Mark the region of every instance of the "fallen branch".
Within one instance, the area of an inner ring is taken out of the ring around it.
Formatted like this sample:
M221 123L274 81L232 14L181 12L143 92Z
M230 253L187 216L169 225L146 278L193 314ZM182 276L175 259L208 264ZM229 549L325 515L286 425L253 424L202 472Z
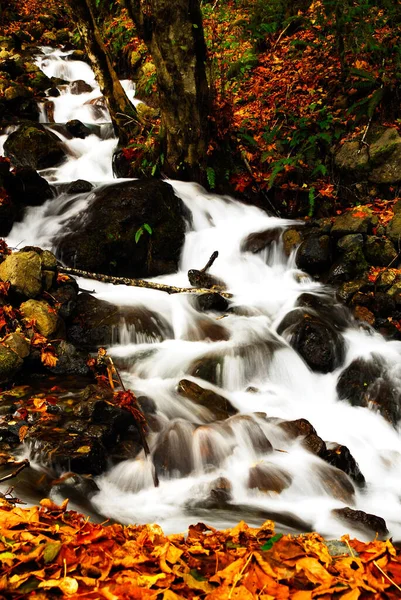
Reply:
M143 279L133 279L129 278L112 276L103 274L94 273L74 268L58 266L58 272L108 283L115 285L124 285L152 289L165 292L169 294L184 293L200 294L213 292L213 289L203 288L194 288L178 287L160 283L148 281ZM220 291L217 293L226 298L232 298L232 294Z
M12 472L0 478L0 483L2 483L11 479L15 477L25 468L30 465L29 461L28 459L24 459L23 461L19 463L15 463L16 466L17 464L17 468Z

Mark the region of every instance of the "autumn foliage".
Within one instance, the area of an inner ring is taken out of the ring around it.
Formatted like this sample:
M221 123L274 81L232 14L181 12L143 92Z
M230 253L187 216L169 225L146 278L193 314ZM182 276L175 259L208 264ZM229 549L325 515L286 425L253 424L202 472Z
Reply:
M166 536L158 525L110 525L94 524L80 514L66 509L66 500L61 507L46 498L39 507L25 508L15 507L2 500L0 504L0 559L2 566L0 577L0 598L54 598L64 596L83 599L105 598L109 600L139 599L162 600L198 599L219 600L227 599L302 600L338 598L343 600L384 599L392 600L401 597L401 555L390 541L361 542L345 537L334 557L323 539L316 533L295 536L275 534L273 521L267 521L259 528L250 528L243 521L232 529L220 531L201 523L189 527L188 535L178 534Z

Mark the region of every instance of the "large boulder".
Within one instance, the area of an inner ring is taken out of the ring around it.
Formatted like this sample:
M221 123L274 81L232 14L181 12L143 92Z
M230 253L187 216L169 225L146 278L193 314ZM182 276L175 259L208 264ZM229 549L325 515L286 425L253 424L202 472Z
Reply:
M381 184L389 184L401 181L401 137L396 128L387 128L380 126L376 126L371 128L366 138L367 144L362 144L362 140L356 140L346 141L341 147L335 156L335 165L343 174L354 180L368 179L370 182Z
M21 252L10 254L0 265L0 280L11 283L11 289L15 292L27 298L35 298L42 290L42 269L40 255L33 251Z
M66 263L82 269L102 273L112 273L116 275L130 277L146 277L169 273L176 271L185 233L184 207L182 201L176 197L172 188L169 184L156 180L122 182L107 186L96 192L95 199L85 211L67 222L64 232L55 240L58 255ZM145 223L151 227L151 234L144 227ZM142 234L138 237L138 230L142 230Z
M61 333L62 326L61 325L61 321L56 312L45 300L35 300L31 299L21 304L20 310L24 318L30 321L34 319L36 328L40 334L48 338L52 338Z
M13 199L16 203L31 206L35 206L43 204L45 201L52 197L53 193L51 188L47 181L42 177L31 167L24 167L18 168L14 171L14 176L8 179L8 189Z
M57 136L38 124L29 123L23 125L16 131L9 136L4 145L5 156L9 158L14 166L19 167L30 167L34 169L43 169L55 166L62 161L66 154L62 144Z
M78 347L90 350L95 350L100 346L109 345L113 343L120 343L129 339L133 342L159 342L165 339L173 337L173 333L168 323L159 315L142 306L130 307L120 307L105 301L96 298L87 293L81 293L74 301L76 306L71 325L68 330L68 339Z

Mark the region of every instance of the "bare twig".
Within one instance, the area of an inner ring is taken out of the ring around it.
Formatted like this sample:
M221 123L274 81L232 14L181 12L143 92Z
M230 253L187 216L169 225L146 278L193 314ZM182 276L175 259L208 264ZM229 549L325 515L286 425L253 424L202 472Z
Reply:
M0 483L2 483L11 479L15 477L25 468L30 465L30 463L28 459L24 459L22 462L13 464L18 465L16 469L12 472L0 478Z
M374 559L373 563L376 567L387 580L400 591L401 591L401 587L397 585L397 583L393 580L390 577L379 565Z

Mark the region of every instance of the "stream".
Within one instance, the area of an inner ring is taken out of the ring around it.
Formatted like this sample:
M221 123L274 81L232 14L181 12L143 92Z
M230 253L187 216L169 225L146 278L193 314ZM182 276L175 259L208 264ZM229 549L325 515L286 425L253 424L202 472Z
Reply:
M261 210L226 197L209 194L197 184L169 181L191 214L178 272L153 280L187 288L189 269L201 269L215 250L220 253L210 272L225 282L232 297L229 311L221 316L211 312L200 314L194 307L191 295L168 295L163 292L78 279L80 287L96 291L96 297L123 306L145 306L163 317L170 326L173 335L161 342L122 325L118 343L107 350L120 367L124 383L139 396L146 396L154 401L157 425L147 438L154 457L162 453L170 466L169 474L161 477L159 487L153 487L152 464L143 455L117 464L96 479L99 490L90 502L102 516L124 523L159 523L167 533L182 531L199 520L218 527L228 527L242 519L255 526L274 515L285 529L309 527L328 537L353 532L351 526L334 517L332 510L347 506L383 517L392 536L401 539L401 434L377 412L338 400L336 386L340 373L355 359L380 355L395 387L401 389L401 342L387 341L379 334L355 321L350 313L336 303L334 290L317 282L296 268L294 253L287 257L281 239L257 254L241 251L241 243L251 233L290 226L295 222L272 217ZM46 125L64 142L69 157L61 166L40 172L53 185L84 179L98 187L113 184L112 155L117 144L105 109L87 102L101 96L91 69L85 62L67 59L70 53L41 47L36 61L45 74L69 81L84 80L95 88L92 92L72 95L69 83L60 87L60 96L52 98L56 124L78 118L94 132L84 139L67 139L52 122ZM313 372L277 330L284 317L294 309L301 294L314 294L334 322L338 315L347 321L342 333L345 343L345 359L339 368L326 374ZM93 192L77 194L62 193L39 206L29 207L6 240L11 247L30 245L53 249L53 241L67 220L83 211L95 197ZM343 445L350 450L367 482L363 488L336 479L336 471L278 425L283 420L302 419L308 419L323 440ZM177 384L183 378L226 397L238 413L222 421L215 420L209 410L177 394ZM189 374L195 362L218 356L218 383L214 384ZM264 491L250 484L262 468L274 474L277 489ZM216 342L204 337L204 326L224 328L225 339ZM134 86L125 80L123 86L134 103ZM47 123L46 110L41 106L41 123ZM0 136L0 152L7 135Z

